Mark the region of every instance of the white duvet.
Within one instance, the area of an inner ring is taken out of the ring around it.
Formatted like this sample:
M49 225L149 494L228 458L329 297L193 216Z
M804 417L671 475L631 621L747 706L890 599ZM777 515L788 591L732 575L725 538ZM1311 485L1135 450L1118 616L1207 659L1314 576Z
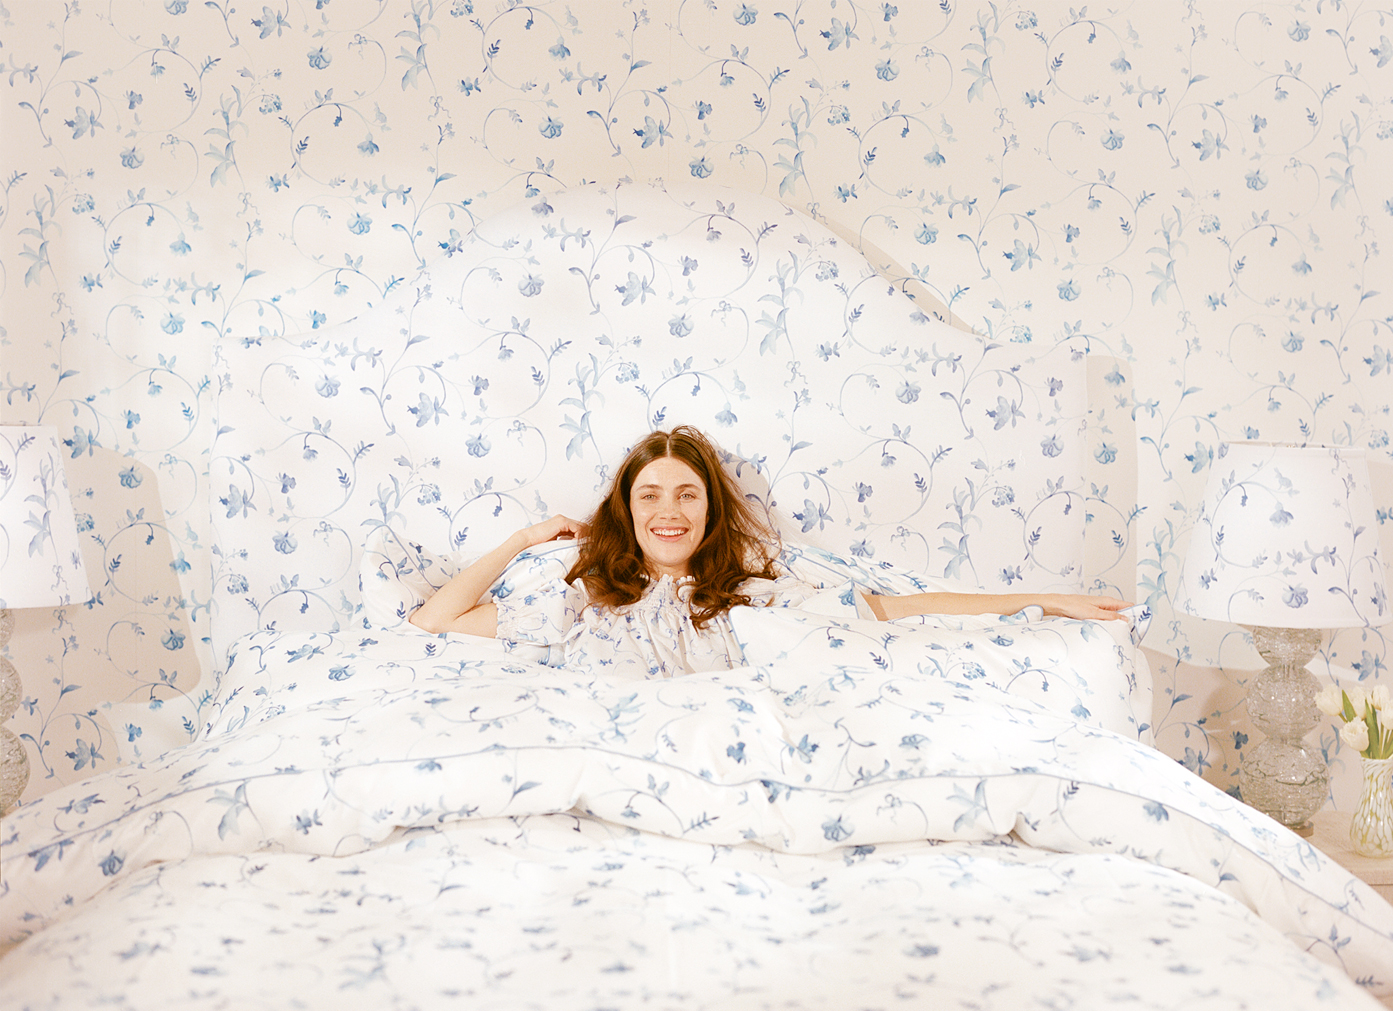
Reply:
M619 681L502 658L467 641L381 632L253 635L243 640L221 690L221 716L199 743L55 792L5 818L1 835L0 938L21 942L0 962L0 1007L435 1007L889 1007L1378 1007L1367 994L1393 994L1393 907L1303 841L1142 744L982 683L894 667L783 663L661 681Z

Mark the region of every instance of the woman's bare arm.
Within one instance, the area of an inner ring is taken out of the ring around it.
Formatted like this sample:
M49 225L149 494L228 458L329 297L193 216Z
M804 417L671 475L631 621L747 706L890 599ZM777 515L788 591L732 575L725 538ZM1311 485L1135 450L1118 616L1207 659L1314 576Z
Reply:
M1013 614L1028 606L1040 605L1047 616L1102 620L1122 618L1117 612L1132 606L1129 602L1110 597L1087 595L1026 593L996 594L935 592L900 596L863 595L872 612L880 620L889 620L919 614Z
M413 624L431 633L460 632L494 638L497 630L497 607L492 601L480 602L483 596L515 556L527 548L558 539L584 536L584 524L564 516L555 516L541 523L515 532L503 544L481 557L438 589L408 620Z

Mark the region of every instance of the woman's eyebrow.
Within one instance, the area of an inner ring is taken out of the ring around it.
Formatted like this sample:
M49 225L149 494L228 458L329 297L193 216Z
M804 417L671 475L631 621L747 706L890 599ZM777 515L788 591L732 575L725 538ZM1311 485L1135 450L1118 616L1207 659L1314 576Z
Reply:
M651 489L662 490L663 486L656 483L646 483L632 486L634 491L640 490ZM693 489L697 489L701 487L698 483L685 483L674 486L675 490Z

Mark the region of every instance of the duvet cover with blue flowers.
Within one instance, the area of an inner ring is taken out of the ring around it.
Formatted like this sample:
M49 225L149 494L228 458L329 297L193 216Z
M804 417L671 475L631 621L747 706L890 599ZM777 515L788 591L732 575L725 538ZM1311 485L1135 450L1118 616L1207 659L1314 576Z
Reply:
M937 1007L1378 1007L1371 995L1392 993L1393 907L1303 841L1138 741L942 666L910 664L902 644L893 665L796 659L666 680L623 680L516 659L489 642L369 627L339 633L258 631L236 644L215 719L196 743L49 794L4 820L0 939L19 944L4 957L0 1008L180 1007L491 1007L875 1008L908 1002Z

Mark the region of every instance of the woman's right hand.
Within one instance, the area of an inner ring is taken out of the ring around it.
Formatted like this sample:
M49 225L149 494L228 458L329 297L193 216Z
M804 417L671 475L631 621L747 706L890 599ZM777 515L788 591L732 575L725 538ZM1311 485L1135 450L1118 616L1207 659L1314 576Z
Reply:
M519 531L526 543L528 548L560 539L572 539L584 536L587 529L586 524L563 515L556 515L542 522Z

